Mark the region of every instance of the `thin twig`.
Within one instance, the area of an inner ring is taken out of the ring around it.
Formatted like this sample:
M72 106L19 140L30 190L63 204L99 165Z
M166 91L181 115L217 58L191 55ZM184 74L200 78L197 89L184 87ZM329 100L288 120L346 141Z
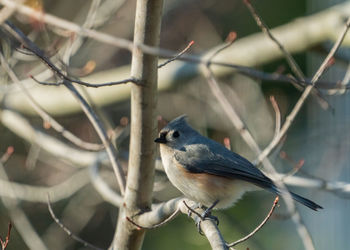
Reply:
M56 74L60 78L67 81L72 82L88 87L93 87L95 88L107 86L112 86L122 84L130 83L141 84L138 80L134 78L122 79L124 80L95 84L86 82L79 80L73 79L67 76L58 68L51 61L45 54L45 52L38 47L31 41L27 38L25 34L15 26L8 21L6 21L3 27L18 41L24 45L26 49L33 53ZM51 83L41 83L47 85L54 85Z
M300 162L296 162L288 156L286 152L282 151L280 154L280 156L281 158L286 160L290 162L291 163L293 167L292 170L291 170L283 176L282 181L283 181L290 176L294 175L301 169L304 164L305 161L303 160L298 161Z
M178 59L179 58L185 53L189 50L194 43L194 41L191 41L184 49L173 57L169 59L163 63L158 65L158 69L163 67L169 63Z
M277 136L280 130L281 124L281 115L279 107L277 102L274 96L270 96L270 100L273 108L275 112L275 130L274 137Z
M274 37L270 31L269 27L266 25L251 3L250 0L243 0L244 3L247 7L259 27L278 47L287 61L292 70L297 77L301 80L305 78L304 73L303 75L302 71L294 59L291 55L279 41Z
M5 240L4 242L0 236L0 241L2 249L3 250L5 250L8 245L10 238L12 226L12 224L10 221L8 224L8 228L7 235L5 239Z
M1 188L2 191L6 192L6 195L10 196L13 198L11 199L1 196L1 201L4 206L8 212L8 213L11 218L11 220L16 228L17 233L21 236L22 239L28 247L29 249L44 250L48 249L41 238L36 231L27 216L21 208L19 198L18 200L16 191L12 187L11 185L6 188ZM1 180L9 182L9 178L3 166L2 162L0 162L0 176Z
M250 0L243 0L244 4L245 4L258 25L261 29L278 47L282 53L291 69L294 73L299 81L305 81L305 76L299 66L296 62L292 56L282 44L275 37L271 32L269 28L264 22L261 17L251 3ZM318 98L317 100L318 100L323 108L328 109L330 106L319 91L317 89L313 89L314 93Z
M259 147L255 141L253 137L247 129L246 125L243 122L240 118L238 114L232 106L220 88L210 68L206 66L205 68L203 65L203 73L207 80L207 82L212 92L221 106L227 117L234 126L240 133L245 142L257 153L259 154L261 151Z
M42 50L40 49L32 42L18 29L10 23L6 21L6 26L8 31L13 33L16 38L30 48L33 53L41 59L45 59L44 61L47 65L57 76L61 77L63 81L63 85L67 87L80 104L83 110L87 116L94 127L102 142L106 150L110 160L118 182L121 194L124 194L126 180L121 166L116 156L117 155L116 150L108 138L107 132L104 128L103 124L84 98L82 96L76 89L71 82L44 54Z
M82 239L71 232L56 216L52 209L49 196L47 196L47 201L48 209L52 218L67 234L69 236L76 241L80 242L84 247L88 247L92 249L99 250L104 250L101 248L97 247L90 243Z
M112 189L109 186L103 179L99 174L99 166L101 163L101 157L96 157L96 159L94 163L89 166L89 174L92 184L96 190L102 197L104 200L112 204L117 207L121 207L123 203L123 197Z
M313 77L311 81L312 85L307 86L291 112L286 118L286 120L282 127L278 136L274 138L271 142L258 157L257 162L259 163L268 156L277 145L287 132L289 128L293 122L296 116L299 112L304 103L319 79L327 68L329 67L329 62L341 44L350 27L350 17L346 20L346 24L342 32L338 38L336 42L327 56Z
M9 66L1 52L0 53L0 58L1 64L4 69L10 77L13 82L18 85L20 89L24 92L28 99L29 103L37 113L41 116L44 121L48 123L58 132L62 134L66 139L70 141L77 146L89 150L98 151L103 149L103 145L99 144L91 143L84 141L67 130L51 116L42 108L40 106L31 95L29 91L26 89L13 71Z
M124 194L126 181L123 169L120 163L117 158L117 154L116 150L112 144L109 139L106 131L102 123L98 117L86 101L73 85L71 82L64 80L63 84L69 89L73 96L77 99L81 106L84 112L94 127L97 133L102 141L110 160L115 174L118 182L120 191L123 196Z
M244 237L232 243L226 245L229 247L233 247L247 240L260 230L266 223L273 213L278 203L279 199L278 195L275 199L273 204L269 212L265 218L261 223L260 225L256 227L253 231Z
M97 12L98 14L100 3L101 5L101 0L92 0L91 3L89 10L85 18L85 22L83 23L82 28L93 28L94 24L96 20ZM74 51L77 51L79 48L83 43L83 37L79 36L74 36L74 41L72 42L66 42L67 46L64 52L62 57L62 61L67 65L69 65L70 58Z
M235 32L230 32L226 39L227 43L225 44L224 44L216 50L214 52L208 59L208 62L207 64L209 67L212 62L212 59L222 51L226 49L232 45L235 41L237 37L237 33Z
M4 154L1 156L0 161L3 164L5 164L11 156L12 155L14 151L14 147L13 146L9 146Z

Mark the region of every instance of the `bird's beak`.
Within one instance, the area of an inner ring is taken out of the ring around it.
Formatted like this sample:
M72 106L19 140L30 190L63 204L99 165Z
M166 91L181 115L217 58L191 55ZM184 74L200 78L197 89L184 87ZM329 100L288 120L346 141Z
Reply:
M167 142L166 137L166 133L160 133L159 137L154 140L154 142L159 143L165 144Z

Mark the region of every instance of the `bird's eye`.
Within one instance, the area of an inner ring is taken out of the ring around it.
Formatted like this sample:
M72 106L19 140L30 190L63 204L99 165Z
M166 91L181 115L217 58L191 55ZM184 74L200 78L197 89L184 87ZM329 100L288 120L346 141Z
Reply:
M179 132L177 131L176 130L173 134L173 137L176 138L180 136Z

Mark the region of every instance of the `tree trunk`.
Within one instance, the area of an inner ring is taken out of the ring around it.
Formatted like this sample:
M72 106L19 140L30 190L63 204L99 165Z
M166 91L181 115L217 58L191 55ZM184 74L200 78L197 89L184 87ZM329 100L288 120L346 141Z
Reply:
M145 232L144 230L137 230L131 223L126 220L126 216L131 217L141 211L148 209L151 204L154 172L155 150L155 144L153 140L156 136L156 116L155 111L157 99L157 74L158 56L145 55L136 45L133 51L131 75L137 79L141 80L142 85L132 85L131 100L131 128L130 149L128 173L126 190L124 200L124 206L120 209L116 234L113 241L112 248L120 250L140 249L142 245ZM137 0L134 36L134 45L144 44L158 47L161 22L162 0Z

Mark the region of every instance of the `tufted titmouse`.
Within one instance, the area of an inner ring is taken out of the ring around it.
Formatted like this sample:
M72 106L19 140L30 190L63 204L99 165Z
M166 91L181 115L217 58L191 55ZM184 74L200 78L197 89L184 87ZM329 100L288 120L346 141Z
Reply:
M187 124L186 117L184 115L177 118L172 121L160 131L159 136L155 142L160 144L160 152L165 171L172 184L182 192L186 197L207 207L224 208L231 206L247 191L255 190L259 187L267 190L278 195L282 193L276 186L271 179L266 176L250 162L241 156L227 149L222 145L208 138L201 135ZM312 201L290 192L293 199L314 210L323 208Z

